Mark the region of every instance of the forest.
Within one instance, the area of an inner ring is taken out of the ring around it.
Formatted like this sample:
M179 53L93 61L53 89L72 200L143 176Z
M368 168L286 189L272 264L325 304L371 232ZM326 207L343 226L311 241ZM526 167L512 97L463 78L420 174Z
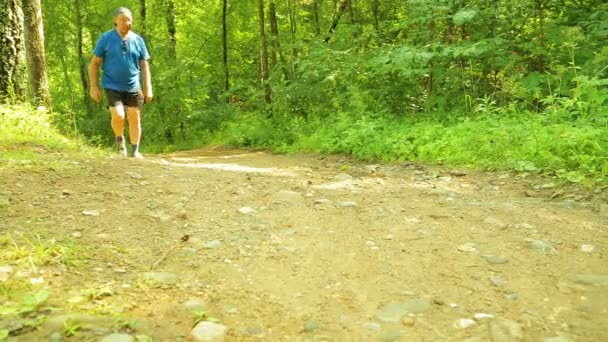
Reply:
M608 4L601 0L528 0L522 1L404 0L143 0L94 2L89 0L3 0L0 27L4 37L1 49L0 97L8 104L44 105L52 126L67 136L78 137L92 146L110 146L112 139L106 107L89 99L87 69L97 37L112 28L112 12L119 6L128 6L134 14L134 30L144 38L152 56L151 63L155 100L144 108L142 149L147 153L187 149L211 144L270 149L279 153L307 152L351 155L363 160L387 162L414 161L486 169L545 173L564 181L589 183L604 182L608 172ZM4 119L8 124L11 110L5 110Z
M608 1L599 0L0 0L0 341L386 341L540 341L545 342L608 341ZM90 80L93 51L100 36L130 21L124 13L114 21L114 13L125 5L133 14L133 31L142 36L148 50L154 99L143 105L141 154L117 148L109 112Z

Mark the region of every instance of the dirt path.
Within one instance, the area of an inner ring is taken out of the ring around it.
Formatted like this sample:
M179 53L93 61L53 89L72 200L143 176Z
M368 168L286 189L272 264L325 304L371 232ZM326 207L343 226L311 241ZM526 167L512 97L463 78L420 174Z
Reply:
M360 165L336 158L274 156L263 152L208 150L145 158L141 161L119 159L59 161L56 167L44 170L15 167L1 168L0 207L0 232L16 239L1 246L7 254L22 237L36 234L59 241L78 241L78 266L67 267L61 262L37 267L0 258L0 274L8 285L13 278L44 278L32 290L44 288L49 292L48 304L61 310L37 312L49 319L30 329L18 318L0 315L0 327L11 332L15 341L46 340L92 340L121 341L129 336L140 341L190 341L195 319L217 321L216 325L200 326L195 334L219 334L232 341L608 341L608 213L605 193L599 190L588 195L550 196L555 192L549 184L529 184L508 174L464 173L412 165ZM4 305L15 305L7 290L0 297ZM545 190L533 192L534 185Z

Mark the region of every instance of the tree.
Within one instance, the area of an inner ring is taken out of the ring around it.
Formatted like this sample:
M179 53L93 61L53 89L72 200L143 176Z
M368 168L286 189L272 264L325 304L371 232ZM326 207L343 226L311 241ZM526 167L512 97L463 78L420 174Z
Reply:
M266 34L265 27L265 9L264 0L259 0L258 5L259 22L260 32L260 54L261 76L261 80L264 87L265 95L265 102L269 104L272 100L272 92L269 82L268 84L269 74L269 69L268 50Z
M40 4L40 0L24 0L23 3L24 6L26 53L29 69L30 81L34 96L34 102L38 105L43 105L50 108L51 100L48 82L44 42L44 33L42 16L42 12Z
M224 92L228 93L230 86L230 82L228 60L228 50L227 35L228 31L227 26L227 17L228 11L227 4L228 0L222 0L222 60L224 71ZM231 98L227 97L226 99L228 103Z
M18 0L4 0L0 10L0 100L10 100L20 102L24 102L26 93L25 70L25 55L23 37L23 13Z

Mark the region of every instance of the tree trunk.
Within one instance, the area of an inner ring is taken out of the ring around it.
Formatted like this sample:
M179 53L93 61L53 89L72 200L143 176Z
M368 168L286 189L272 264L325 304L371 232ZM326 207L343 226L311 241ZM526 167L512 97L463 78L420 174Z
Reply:
M222 0L222 57L224 72L224 90L228 96L228 94L230 87L229 68L228 64L228 54L227 31L228 33L227 24L227 4L228 0ZM230 103L230 97L226 96L226 101Z
M320 36L321 34L320 20L319 13L319 1L321 0L314 0L312 4L312 8L313 14L312 12L313 17L314 27L314 31L316 36Z
M285 58L281 48L279 33L277 17L276 10L276 6L273 0L272 2L271 0L269 9L270 13L270 17L272 40L273 52L271 56L272 60L273 67L280 63L285 79L285 80L289 80L290 76L287 68Z
M85 105L88 115L92 115L93 109L93 105L89 96L89 90L88 73L87 62L83 52L83 26L81 2L83 0L74 0L76 20L75 19L77 34L77 50L79 65L79 71L83 92L83 102Z
M29 68L30 82L33 88L34 100L36 105L42 105L50 108L51 103L51 99L49 91L45 54L43 21L40 0L23 0L24 8L26 48L26 54Z
M342 0L337 7L336 13L334 15L328 34L324 40L325 43L329 42L331 38L331 36L334 32L340 20L340 19L346 10L349 2L348 0Z
M264 87L265 93L265 102L270 104L272 100L272 91L268 82L269 78L269 69L268 52L266 35L265 28L265 12L264 0L259 0L258 5L260 33L260 55L261 75L261 79Z
M146 26L146 0L140 0L140 16L139 21L141 22L140 27L139 33L144 39L145 41L146 33L147 33Z
M25 102L26 88L25 51L23 37L23 14L19 0L3 0L0 10L0 100L7 100L17 102Z
M174 10L174 4L173 0L167 0L167 11L166 20L169 36L169 51L168 51L170 59L174 61L176 60L176 26Z

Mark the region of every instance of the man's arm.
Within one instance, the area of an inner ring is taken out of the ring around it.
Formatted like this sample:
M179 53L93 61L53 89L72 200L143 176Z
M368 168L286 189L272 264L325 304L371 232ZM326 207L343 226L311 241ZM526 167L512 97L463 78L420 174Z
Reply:
M88 69L89 79L89 89L91 98L96 102L100 102L101 96L98 84L99 80L98 81L99 68L102 62L102 58L98 56L93 56L90 64Z
M151 74L149 64L147 60L141 60L140 65L142 72L143 83L144 99L145 103L149 103L152 100L153 96L151 77Z

